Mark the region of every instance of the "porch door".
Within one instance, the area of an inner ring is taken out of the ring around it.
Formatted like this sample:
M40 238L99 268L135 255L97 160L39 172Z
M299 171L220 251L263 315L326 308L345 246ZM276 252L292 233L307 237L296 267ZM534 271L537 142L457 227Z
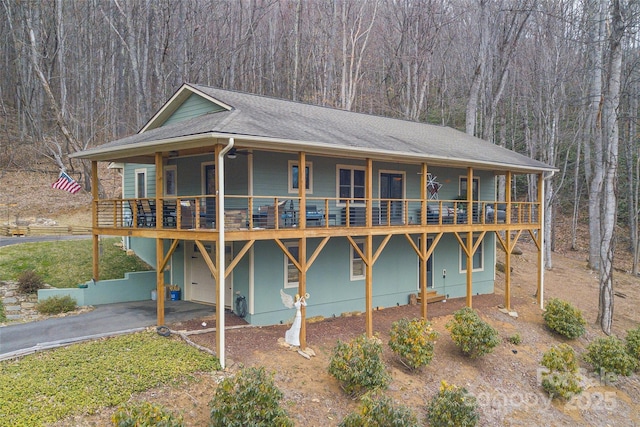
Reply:
M204 303L215 304L216 300L216 281L209 269L197 245L193 242L190 246L191 275L190 286L190 300ZM233 298L233 272L225 279L225 307L231 307ZM225 268L231 263L233 257L231 245L227 245L225 249ZM205 247L211 259L215 259L215 244L206 242Z
M381 201L380 212L380 219L382 224L387 224L387 220L392 224L398 224L403 222L403 215L402 200L404 193L404 174L396 173L380 172L380 197ZM396 201L387 199L399 199Z
M432 267L433 254L427 259L427 288L434 288L433 277L433 265ZM417 286L418 292L420 289L420 269L422 261L418 256L418 279ZM427 250L432 245L433 239L427 237ZM420 247L421 242L421 238L418 238L418 247Z

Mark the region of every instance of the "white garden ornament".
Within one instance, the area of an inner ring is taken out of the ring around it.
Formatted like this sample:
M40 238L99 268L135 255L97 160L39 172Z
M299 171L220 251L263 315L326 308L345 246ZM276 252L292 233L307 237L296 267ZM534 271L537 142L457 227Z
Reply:
M308 293L301 297L297 293L295 298L287 294L280 288L280 293L283 304L288 308L296 308L296 314L292 325L289 330L286 331L285 336L285 340L289 345L300 347L300 332L302 319L301 318L301 306L307 306L306 299L310 298Z

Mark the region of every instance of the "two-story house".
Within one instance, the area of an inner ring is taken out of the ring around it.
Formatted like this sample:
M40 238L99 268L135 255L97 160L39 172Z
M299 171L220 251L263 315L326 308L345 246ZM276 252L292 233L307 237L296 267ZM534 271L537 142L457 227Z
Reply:
M494 292L496 245L511 249L522 233L529 233L539 250L539 300L542 296L542 228L544 180L554 172L553 167L450 128L340 110L185 83L137 134L74 155L92 161L93 197L94 275L98 280L98 235L124 236L130 248L157 269L158 325L164 324L164 290L168 281L182 290L181 298L233 308L236 294L247 298L246 320L251 324L266 325L283 323L293 315L281 302L280 289L290 294L311 294L302 319L311 316L336 316L345 312L364 311L367 334L373 334L373 308L407 304L411 294L420 294L423 316L427 316L427 301L430 296L465 297L470 307L473 295ZM123 169L122 199L99 199L97 162L117 162ZM537 201L512 200L510 191L515 175L533 174L537 179ZM217 316L218 352L224 365L224 316ZM506 176L506 202L496 202L497 176ZM505 305L510 306L509 271L507 267ZM304 320L301 341L305 345Z

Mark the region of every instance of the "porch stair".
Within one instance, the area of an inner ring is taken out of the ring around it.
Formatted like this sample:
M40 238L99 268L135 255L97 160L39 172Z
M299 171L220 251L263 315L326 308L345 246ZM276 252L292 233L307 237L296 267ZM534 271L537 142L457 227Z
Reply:
M434 290L429 290L426 295L427 299L427 304L442 301L446 299L446 295L439 294ZM418 291L417 298L417 302L420 303L421 301L421 296L419 292Z

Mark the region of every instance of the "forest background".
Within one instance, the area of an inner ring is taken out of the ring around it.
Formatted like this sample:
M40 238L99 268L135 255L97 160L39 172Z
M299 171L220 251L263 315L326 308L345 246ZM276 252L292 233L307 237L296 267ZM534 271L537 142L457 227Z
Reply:
M62 0L40 1L0 0L1 75L0 97L0 176L19 170L65 170L90 190L89 164L67 158L69 154L135 133L184 81L367 113L454 127L557 167L559 172L545 181L545 266L551 269L558 214L571 217L571 248L578 248L577 223L589 222L589 266L600 273L599 321L604 332L610 332L613 307L613 262L616 249L632 252L634 275L640 271L639 204L640 147L638 113L640 94L640 2L633 0L251 0L205 1L191 0ZM513 182L512 196L517 200L535 200L537 180L525 176ZM2 188L0 203L8 203L12 189ZM497 196L504 197L504 183Z

